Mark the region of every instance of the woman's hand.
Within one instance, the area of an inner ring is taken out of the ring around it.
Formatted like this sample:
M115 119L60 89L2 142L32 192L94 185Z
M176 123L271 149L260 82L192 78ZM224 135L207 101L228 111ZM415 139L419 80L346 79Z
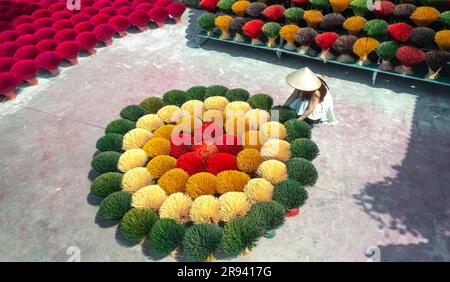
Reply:
M309 101L308 106L308 107L304 113L299 117L299 120L304 120L313 112L314 112L317 106L320 102L320 92L317 90L316 90Z

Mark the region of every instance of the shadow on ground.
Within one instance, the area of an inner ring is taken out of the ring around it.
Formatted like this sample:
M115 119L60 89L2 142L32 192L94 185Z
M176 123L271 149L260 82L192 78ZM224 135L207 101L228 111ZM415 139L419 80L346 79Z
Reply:
M399 92L407 92L416 96L416 101L407 153L400 166L393 167L397 173L396 178L385 178L383 182L367 184L353 199L374 220L378 222L380 230L390 229L397 232L402 236L410 235L421 239L422 243L410 243L379 246L382 261L450 261L450 193L448 189L450 181L450 133L447 128L450 121L450 106L449 87L398 77L379 74L376 83L372 85L372 73L367 71L290 56L284 56L283 60L278 60L274 52L246 47L211 40L199 45L195 35L200 31L195 20L205 11L190 9L189 22L186 35L188 47L201 48L209 52L223 52L237 58L245 57L295 69L307 66L316 72L334 78L352 81L368 85L374 88L384 88Z

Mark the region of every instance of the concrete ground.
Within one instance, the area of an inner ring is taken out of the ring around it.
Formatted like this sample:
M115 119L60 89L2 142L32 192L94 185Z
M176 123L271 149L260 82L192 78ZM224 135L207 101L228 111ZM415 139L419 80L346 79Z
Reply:
M289 218L273 240L262 238L252 253L244 257L221 259L242 261L365 261L369 258L390 261L413 261L450 260L450 191L450 92L448 88L380 75L376 84L371 84L370 73L293 57L278 61L273 53L211 41L196 50L194 37L196 12L189 12L183 17L184 23L117 39L111 48L102 48L95 57L82 59L79 65L63 69L62 74L55 78L38 80L40 85L23 89L16 100L0 105L0 261L67 261L73 249L80 250L81 261L140 261L160 259L146 249L125 240L117 233L115 224L96 218L99 200L89 195L90 182L96 176L91 172L90 163L95 151L96 140L104 134L104 128L127 105L139 102L147 96L160 96L171 88L186 89L194 85L222 84L231 87L244 87L253 93L266 92L274 96L277 103L282 103L291 91L284 81L284 77L293 70L306 66L327 76L335 102L335 111L340 123L337 127L322 125L313 129L313 140L318 143L322 153L314 162L319 172L319 179L315 187L310 188L310 198L297 217Z

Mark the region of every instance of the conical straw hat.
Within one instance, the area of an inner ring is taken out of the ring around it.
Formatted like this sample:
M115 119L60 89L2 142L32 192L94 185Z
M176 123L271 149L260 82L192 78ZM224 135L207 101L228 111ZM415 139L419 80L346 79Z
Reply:
M289 74L286 78L286 80L287 84L296 89L304 91L311 91L319 89L322 83L318 76L313 73L309 68L305 67Z

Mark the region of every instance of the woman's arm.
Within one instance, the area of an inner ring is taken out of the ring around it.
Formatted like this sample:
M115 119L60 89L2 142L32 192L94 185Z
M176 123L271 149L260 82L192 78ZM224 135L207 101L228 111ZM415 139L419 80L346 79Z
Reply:
M288 106L297 99L299 95L299 91L298 90L294 90L294 92L292 93L284 104L284 106Z
M303 120L307 118L315 110L317 106L320 102L320 93L319 91L315 91L310 100L308 104L308 106L306 110L299 118L301 120Z

